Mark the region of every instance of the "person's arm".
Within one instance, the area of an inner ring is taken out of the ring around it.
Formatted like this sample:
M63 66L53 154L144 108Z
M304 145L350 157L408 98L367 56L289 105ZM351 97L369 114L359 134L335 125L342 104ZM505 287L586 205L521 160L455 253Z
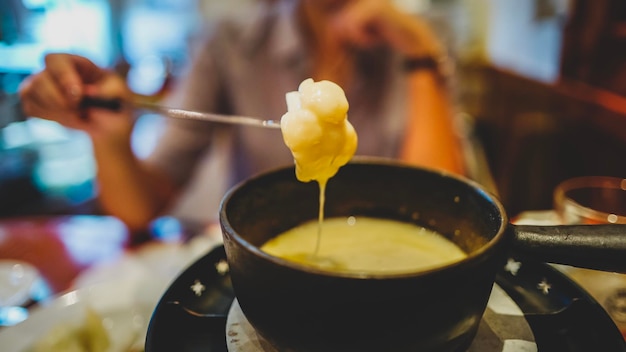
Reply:
M130 139L133 127L132 111L113 112L100 109L81 109L79 105L83 96L129 99L131 93L122 79L109 71L101 69L85 58L66 54L51 54L46 57L46 67L43 71L28 78L20 88L21 103L25 115L40 117L58 122L67 127L85 131L91 138L93 144L98 173L99 201L106 212L119 218L127 224L131 230L143 230L152 219L162 211L175 192L174 184L155 170L148 169L135 157L131 148Z
M408 75L408 116L405 136L399 158L409 163L442 169L457 173L464 173L464 167L461 141L455 130L452 113L453 105L446 85L442 83L437 71L440 67L434 67L413 69ZM415 16L402 12L388 0L359 0L352 2L333 19L335 31L347 43L361 47L369 47L379 45L386 45L408 60L431 60L434 64L443 56L443 47L427 25Z
M404 143L400 152L400 159L412 164L421 165L445 170L459 174L464 174L465 172L460 140L453 122L453 112L448 91L437 72L430 70L416 70L408 74L408 99L409 103L408 110L409 116Z
M137 231L145 229L150 221L162 213L176 193L176 188L174 184L165 174L154 168L150 168L137 158L131 148L130 139L121 140L117 143L111 143L105 140L93 139L94 154L97 165L97 175L100 204L106 212L119 218L126 223L129 228Z

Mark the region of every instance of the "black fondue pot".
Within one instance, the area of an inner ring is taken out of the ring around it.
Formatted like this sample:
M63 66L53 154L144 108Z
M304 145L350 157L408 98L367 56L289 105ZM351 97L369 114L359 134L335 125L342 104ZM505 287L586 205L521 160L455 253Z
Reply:
M258 248L275 235L318 216L319 189L317 183L302 183L297 180L293 168L280 169L245 181L229 191L223 199L220 211L220 221L235 294L245 316L259 334L281 351L315 352L386 351L464 351L471 343L487 304L497 271L501 269L510 251L545 261L606 270L624 271L626 267L626 229L625 225L537 226L517 226L509 223L505 210L498 200L474 182L456 176L379 159L364 159L345 165L327 185L325 217L360 216L379 217L414 223L441 233L468 253L465 260L431 270L405 274L375 275L326 272L268 255Z

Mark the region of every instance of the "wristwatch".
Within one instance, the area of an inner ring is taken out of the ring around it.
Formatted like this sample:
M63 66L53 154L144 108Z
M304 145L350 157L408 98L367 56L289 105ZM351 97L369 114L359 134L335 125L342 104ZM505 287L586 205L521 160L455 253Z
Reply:
M443 55L438 57L430 56L407 57L403 61L403 70L408 73L423 70L431 71L437 75L442 81L446 81L454 74L454 66L452 60L450 60L448 56Z

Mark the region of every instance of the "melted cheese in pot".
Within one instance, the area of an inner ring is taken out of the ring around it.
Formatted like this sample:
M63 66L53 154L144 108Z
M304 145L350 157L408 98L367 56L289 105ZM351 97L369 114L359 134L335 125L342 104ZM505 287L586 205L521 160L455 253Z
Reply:
M317 253L314 253L318 231L318 222L310 221L280 234L264 244L261 249L269 254L291 261L329 271L374 274L400 273L421 271L452 263L466 257L466 253L455 244L438 233L416 225L393 220L363 217L329 218L324 221L324 241L322 241Z

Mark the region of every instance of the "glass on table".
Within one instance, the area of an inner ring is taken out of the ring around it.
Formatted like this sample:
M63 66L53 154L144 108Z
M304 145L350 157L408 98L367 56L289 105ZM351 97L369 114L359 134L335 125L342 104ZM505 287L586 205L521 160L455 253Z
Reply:
M626 179L614 177L598 176L586 176L565 180L556 187L554 193L554 205L562 223L569 224L594 224L613 223L626 224Z
M7 260L0 260L0 326L10 326L21 322L28 317L28 310L22 306L29 301L33 287L39 278L39 272L31 265L22 261L5 259Z
M565 180L554 189L554 206L561 224L602 224L613 223L626 224L626 179L616 177L598 176L585 176ZM564 271L595 298L607 311L626 338L626 275L622 274L570 267L565 267Z

